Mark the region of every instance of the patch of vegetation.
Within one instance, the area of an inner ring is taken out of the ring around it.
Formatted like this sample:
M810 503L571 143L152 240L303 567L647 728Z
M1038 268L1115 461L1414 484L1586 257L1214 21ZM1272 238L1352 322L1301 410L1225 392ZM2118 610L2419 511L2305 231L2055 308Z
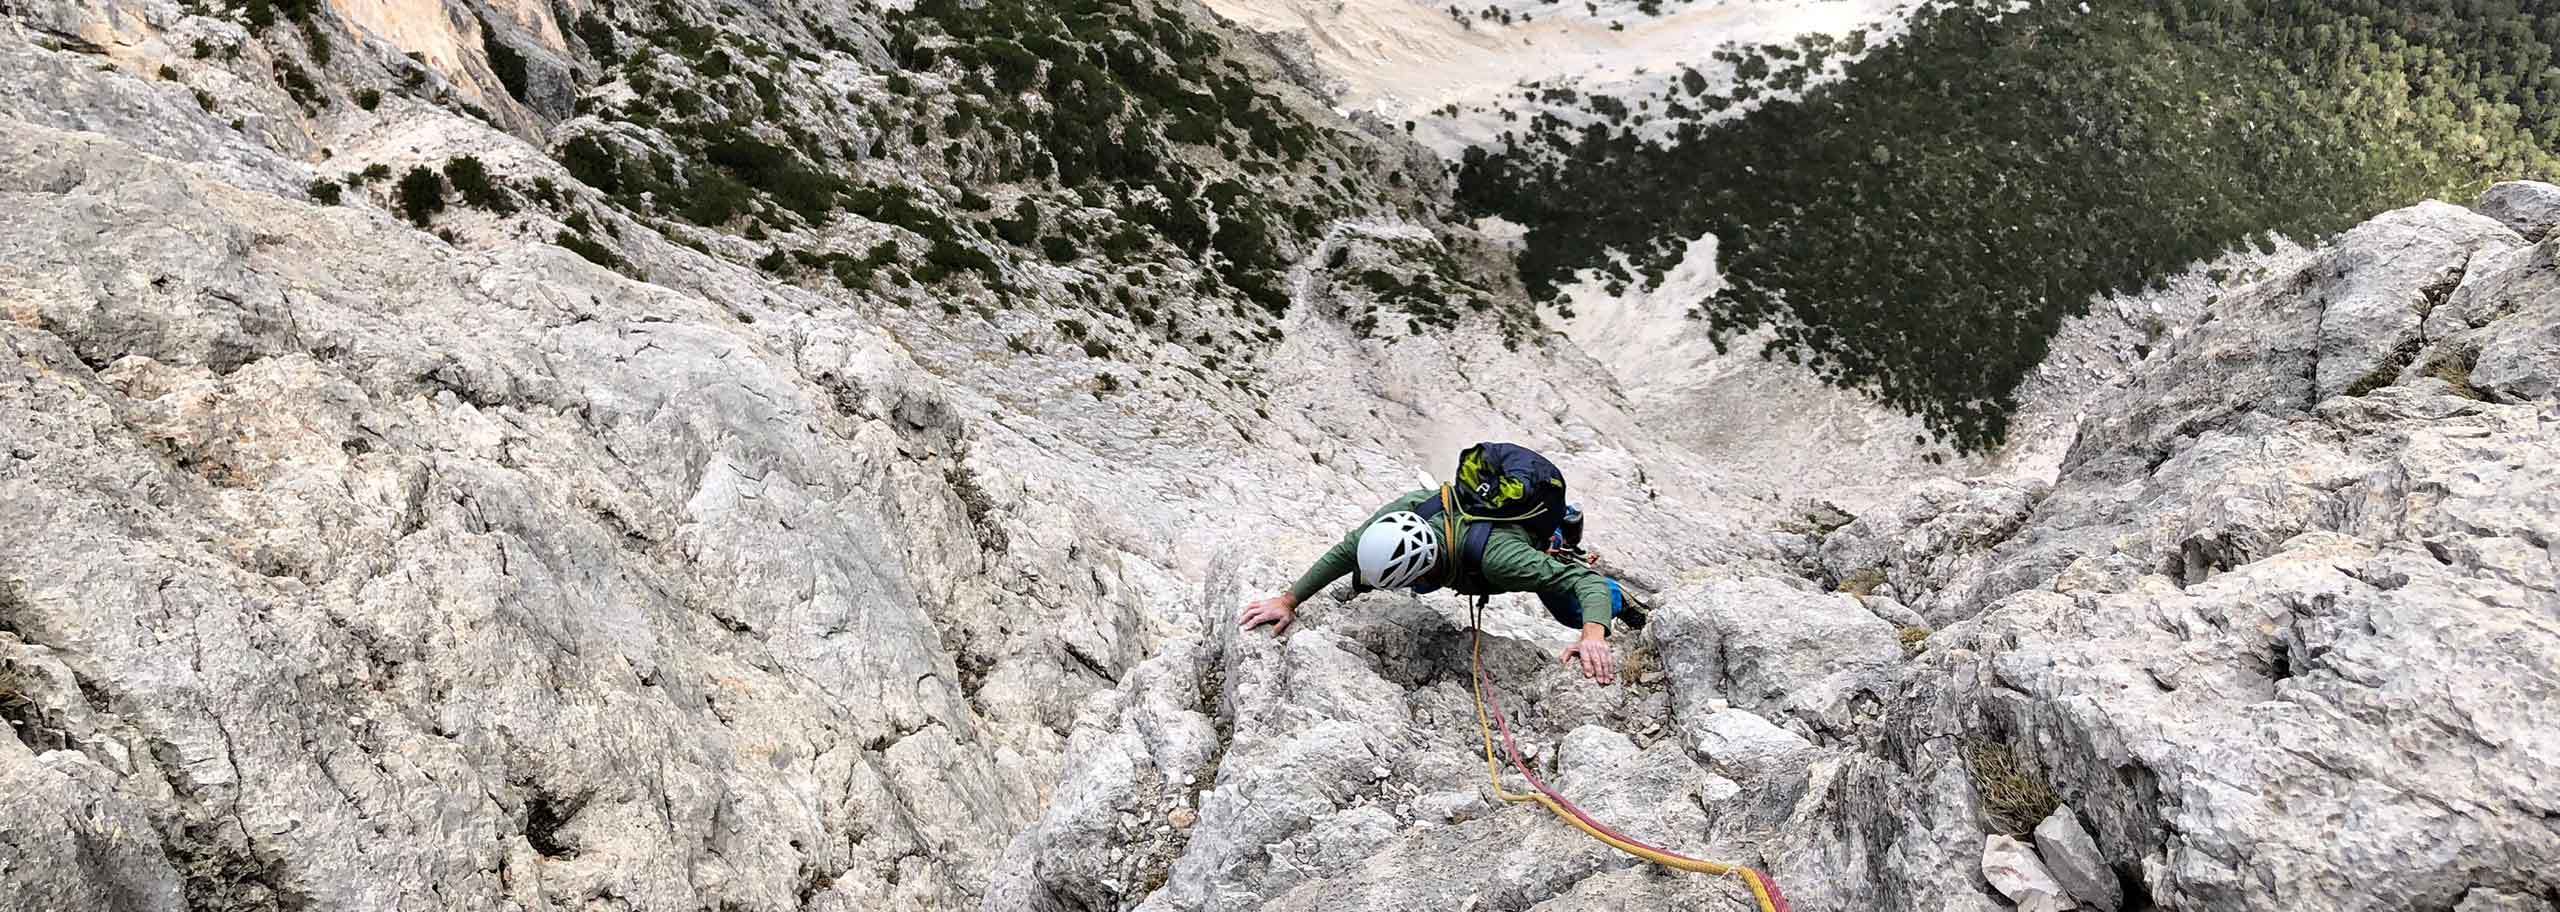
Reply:
M422 166L416 166L403 176L396 188L397 206L407 219L420 228L427 227L435 214L442 212L446 206L444 181L437 173Z
M618 271L623 269L625 262L609 247L578 231L565 230L555 233L555 243L598 265Z
M381 93L378 89L370 88L360 89L356 96L356 102L361 109L368 111L372 111L377 109L382 98Z
M324 205L338 205L342 198L342 188L340 184L326 177L312 179L307 188L309 195L316 201Z
M589 54L609 68L621 62L621 52L612 27L591 10L580 15L573 25L572 32L586 48Z
M274 58L274 68L278 79L292 99L307 112L315 113L328 105L327 95L312 78L309 73L289 58L279 55Z
M1041 226L1041 214L1037 205L1027 197L1018 201L1010 218L1000 218L991 223L1000 238L1016 246L1028 248L1038 242Z
M333 58L333 51L330 41L315 19L305 18L300 21L299 28L313 63L323 67L329 66Z
M1838 590L1862 598L1872 595L1875 589L1887 582L1887 575L1882 568L1870 567L1858 570L1842 578L1839 583Z
M2041 772L2004 742L1981 738L1967 738L1962 747L1963 758L1991 829L2002 834L2018 835L2027 833L2058 805L2059 801Z
M2477 351L2469 348L2455 348L2441 354L2423 367L2424 374L2451 384L2455 395L2478 401L2486 401L2487 396L2470 382L2470 375L2476 366Z
M318 8L321 0L248 0L242 11L243 21L254 30L263 31L276 23L279 16L296 23L307 21Z
M2509 0L2457 4L2378 4L2364 0L2099 0L2018 6L1997 0L1935 0L1916 12L1906 37L1845 66L1843 79L1788 100L1845 49L1821 40L1729 51L1740 82L1724 95L1700 95L1704 81L1671 87L1663 100L1697 104L1708 114L1767 99L1750 115L1711 126L1688 120L1662 145L1607 123L1578 126L1544 114L1509 152L1469 152L1457 178L1463 207L1530 226L1520 270L1534 294L1547 298L1587 267L1619 283L1659 281L1700 234L1716 235L1728 287L1692 310L1724 339L1763 326L1776 331L1766 354L1807 364L1826 379L1914 413L1961 450L1980 451L2003 439L2017 383L2042 360L2050 335L2098 293L2129 290L2272 231L2305 240L2341 230L2376 212L2431 196L2465 198L2488 178L2553 176L2560 139L2560 19Z
M443 175L465 204L501 215L511 214L517 210L516 202L490 175L485 165L475 156L466 155L448 161L443 168Z
M528 74L525 60L521 53L496 37L495 31L486 19L482 17L479 21L482 48L492 70L510 96L521 102L528 96Z

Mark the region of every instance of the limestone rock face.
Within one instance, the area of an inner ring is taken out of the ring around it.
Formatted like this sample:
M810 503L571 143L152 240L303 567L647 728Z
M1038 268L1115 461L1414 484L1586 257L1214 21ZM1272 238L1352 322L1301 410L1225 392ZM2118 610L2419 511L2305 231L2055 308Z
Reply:
M2560 225L2560 186L2538 181L2505 181L2493 185L2483 192L2475 207L2483 214L2500 221L2529 241L2539 241L2549 234L2555 225Z
M2394 211L2207 302L2122 300L2032 388L2054 396L2013 449L1951 472L1902 452L1903 491L1804 510L1858 467L1737 468L1703 436L1662 439L1659 395L1641 403L1519 296L1488 236L1436 220L1446 189L1410 141L1332 116L1268 49L1186 5L1162 9L1268 119L1308 124L1301 159L1233 161L1196 142L1150 163L1184 178L1056 183L1061 148L959 142L982 111L958 65L897 40L909 11L696 8L402 2L218 11L156 1L52 0L0 16L0 713L0 894L41 909L1389 910L1743 908L1738 879L1655 871L1524 802L1526 779L1484 747L1506 726L1526 767L1608 825L1678 852L1767 871L1806 912L2004 910L1983 853L2030 833L2060 888L2091 908L2233 910L2544 909L2560 886L2560 293L2542 186L2499 185L2476 213L2439 203ZM1285 638L1234 623L1379 502L1432 480L1470 442L1530 441L1566 468L1597 547L1655 606L1651 625L1611 634L1619 682L1590 684L1556 661L1573 635L1522 595L1471 608L1453 596L1342 592L1310 600ZM1474 306L1430 310L1395 295L1423 284Z

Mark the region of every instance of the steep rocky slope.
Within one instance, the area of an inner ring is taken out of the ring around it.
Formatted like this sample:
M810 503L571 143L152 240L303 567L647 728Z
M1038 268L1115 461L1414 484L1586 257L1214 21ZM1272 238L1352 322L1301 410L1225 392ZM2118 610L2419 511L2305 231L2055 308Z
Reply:
M1496 144L1546 114L1579 124L1599 119L1580 101L1585 94L1634 99L1659 94L1689 74L1726 89L1740 60L1718 56L1737 47L1792 44L1806 36L1879 44L1897 31L1907 4L1890 0L1515 0L1438 4L1403 0L1216 0L1208 5L1243 26L1277 36L1345 109L1403 125L1421 142L1452 159L1467 146ZM1668 116L1637 125L1647 137L1666 137L1682 120Z
M1768 540L1811 567L1737 556L1681 574L1642 641L1651 670L1619 689L1578 686L1533 648L1536 630L1499 626L1490 662L1517 696L1537 761L1600 815L1703 853L1767 865L1802 909L2005 909L1981 878L1986 833L2027 833L2058 806L2093 835L2092 877L2137 909L2543 909L2554 904L2560 696L2560 404L2549 398L2560 303L2549 287L2554 246L2457 207L2430 204L2388 214L2170 327L2079 425L2057 474L1934 480L1841 526ZM1081 729L1066 786L1016 856L1059 908L1098 907L1165 876L1145 908L1745 908L1736 885L1650 870L1590 843L1533 808L1488 806L1473 755L1464 634L1452 607L1369 597L1279 644L1220 631L1211 649L1160 655Z
M1771 870L1805 909L1998 908L1980 873L1983 838L2070 806L2130 908L2535 909L2554 904L2558 468L2551 189L2506 185L2474 212L2438 203L2394 213L2219 293L2089 328L2088 362L2054 366L2058 407L2009 474L1938 479L1829 511L1802 500L1886 448L1804 452L1800 474L1731 466L1710 437L1665 433L1639 385L1538 323L1489 242L1441 218L1437 170L1401 137L1336 121L1255 41L1191 7L796 8L58 3L14 8L0 30L0 522L0 802L0 894L41 909L1073 909L1741 907L1736 884L1637 867L1531 808L1491 805L1474 739L1463 611L1449 599L1319 600L1288 639L1235 632L1231 618L1364 512L1480 438L1532 440L1566 466L1609 557L1662 607L1621 687L1577 684L1552 661L1562 634L1525 605L1498 601L1484 653L1536 762L1594 813L1642 837ZM1060 109L1079 93L1118 100L1095 132Z

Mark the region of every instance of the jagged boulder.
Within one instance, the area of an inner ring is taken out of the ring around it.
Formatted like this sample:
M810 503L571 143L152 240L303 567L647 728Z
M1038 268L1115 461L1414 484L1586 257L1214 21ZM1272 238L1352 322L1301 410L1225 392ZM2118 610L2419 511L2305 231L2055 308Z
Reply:
M2521 240L2496 221L2459 207L2431 202L2387 213L2346 233L2337 243L2300 268L2227 295L2146 363L2137 383L2082 425L2063 466L2063 473L2114 479L2140 477L2182 441L2211 433L2256 434L2341 392L2364 392L2388 383L2418 350L2418 331L2430 310L2454 290L2473 256L2513 248Z
M2506 225L2529 241L2541 241L2560 221L2560 186L2538 181L2505 181L2494 184L2484 191L2474 205L2478 211Z
M2066 804L2057 807L2052 815L2037 825L2034 831L2034 844L2038 856L2058 883L2079 903L2098 912L2115 912L2123 906L2122 890L2091 837Z
M1684 725L1695 731L1729 706L1749 710L1815 739L1841 737L1875 716L1894 689L1902 654L1896 630L1845 593L1824 593L1801 581L1755 577L1676 589L1667 595L1648 630L1672 679L1672 706Z
M1976 568L1981 555L2010 538L2047 492L2045 485L2032 480L1993 478L1933 479L1916 485L1901 499L1857 518L1822 537L1819 553L1824 568L1844 590L1863 596L1886 590L1927 617L1939 617L1940 595L1959 575ZM1962 616L1951 604L1946 614Z

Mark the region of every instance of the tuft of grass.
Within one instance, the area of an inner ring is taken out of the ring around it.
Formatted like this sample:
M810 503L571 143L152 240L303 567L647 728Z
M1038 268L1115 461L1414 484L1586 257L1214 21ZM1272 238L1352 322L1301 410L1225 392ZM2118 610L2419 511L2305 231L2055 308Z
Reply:
M2456 348L2431 361L2424 369L2427 375L2444 381L2452 386L2455 394L2472 400L2485 401L2487 397L2475 386L2471 384L2469 377L2476 366L2477 352L2469 349Z
M2013 747L2003 742L1980 738L1967 738L1962 749L1971 780L1981 800L1988 825L1997 832L2012 835L2027 833L2060 803L2040 771L2018 755Z
M1906 657L1915 656L1926 650L1926 641L1932 632L1926 628L1910 626L1898 628L1897 635Z
M1846 576L1840 581L1839 590L1862 598L1871 595L1875 589L1889 581L1886 572L1880 568L1870 567L1858 570Z

